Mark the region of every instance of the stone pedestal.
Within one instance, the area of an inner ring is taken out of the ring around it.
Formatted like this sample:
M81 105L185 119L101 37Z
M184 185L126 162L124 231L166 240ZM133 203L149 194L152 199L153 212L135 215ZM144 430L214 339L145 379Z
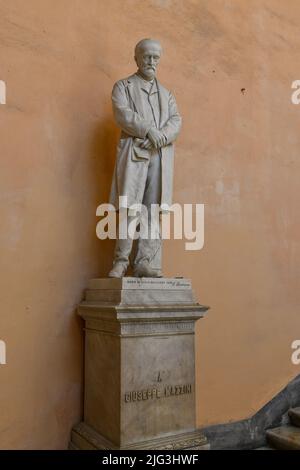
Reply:
M195 383L194 332L195 322L203 317L208 308L200 305L195 301L190 281L186 279L131 278L127 277L120 279L94 279L90 281L84 301L80 304L78 311L85 321L85 380L84 421L73 428L70 447L76 449L203 449L208 447L206 439L195 427Z

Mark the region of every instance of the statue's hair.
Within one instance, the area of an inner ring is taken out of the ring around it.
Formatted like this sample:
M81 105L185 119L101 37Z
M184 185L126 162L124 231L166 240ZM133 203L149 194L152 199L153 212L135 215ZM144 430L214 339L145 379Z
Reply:
M135 49L135 58L144 47L147 42L157 43L162 51L162 47L159 41L154 39L148 38L146 38L141 40L136 44Z

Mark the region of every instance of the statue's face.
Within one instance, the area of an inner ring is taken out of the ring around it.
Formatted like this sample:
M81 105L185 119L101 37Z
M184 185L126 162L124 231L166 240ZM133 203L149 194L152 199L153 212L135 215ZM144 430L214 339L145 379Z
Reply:
M159 44L155 42L147 42L138 52L135 58L140 74L147 80L151 80L155 78L157 68L161 55L161 48Z

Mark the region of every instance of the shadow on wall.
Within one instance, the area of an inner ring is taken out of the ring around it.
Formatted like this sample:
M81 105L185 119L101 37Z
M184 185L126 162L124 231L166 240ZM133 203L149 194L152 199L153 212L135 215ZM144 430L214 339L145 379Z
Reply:
M108 272L111 268L115 240L99 240L96 235L96 225L100 219L96 215L96 210L99 205L104 203L108 203L116 156L116 149L120 132L113 120L112 117L108 117L97 124L93 132L90 147L91 161L95 162L92 171L93 180L92 184L96 188L94 201L95 215L95 220L93 237L96 237L100 252L99 267L99 277L107 277Z
M85 157L85 176L81 175L83 184L82 191L88 192L82 196L88 204L81 206L81 211L87 209L89 213L83 213L86 226L82 227L82 219L75 230L84 231L84 236L81 232L78 236L84 238L84 243L89 256L84 255L90 273L90 260L94 260L91 277L106 277L111 267L114 245L114 240L99 240L96 235L96 226L99 219L96 215L98 205L108 202L109 198L110 188L114 167L119 132L107 108L106 118L96 122L90 127L84 147ZM79 390L80 402L78 414L70 419L71 411L64 409L62 405L57 407L55 411L59 425L66 430L67 447L69 438L69 430L76 424L82 420L84 393L83 385L84 381L84 323L77 313L77 306L84 298L84 289L86 285L85 280L75 302L76 307L64 315L64 330L67 330L67 337L73 338L72 347L72 358L76 357L75 363L80 366L80 386ZM78 148L74 139L73 153L78 155Z

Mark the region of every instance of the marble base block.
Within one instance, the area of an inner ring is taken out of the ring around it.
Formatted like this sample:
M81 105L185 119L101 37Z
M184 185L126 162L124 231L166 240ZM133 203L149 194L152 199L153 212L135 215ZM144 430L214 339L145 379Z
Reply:
M120 279L93 279L89 283L85 299L79 306L78 311L85 321L85 380L84 421L73 428L70 449L206 449L208 445L206 439L196 427L195 414L195 373L194 332L195 322L204 316L208 308L197 303L193 294L190 281L186 279L130 278Z

